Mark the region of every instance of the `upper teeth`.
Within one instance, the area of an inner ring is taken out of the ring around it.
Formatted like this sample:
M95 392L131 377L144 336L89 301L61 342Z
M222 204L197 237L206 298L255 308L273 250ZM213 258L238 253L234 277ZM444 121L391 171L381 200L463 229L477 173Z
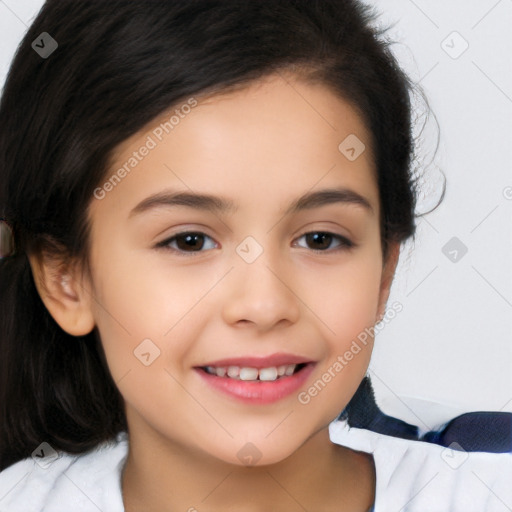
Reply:
M237 366L219 367L208 366L206 369L209 373L222 377L227 376L238 380L251 381L257 380L268 381L273 381L282 376L289 376L293 374L297 365L295 364L288 365L283 365L275 367L270 367L259 369L251 367L241 367Z

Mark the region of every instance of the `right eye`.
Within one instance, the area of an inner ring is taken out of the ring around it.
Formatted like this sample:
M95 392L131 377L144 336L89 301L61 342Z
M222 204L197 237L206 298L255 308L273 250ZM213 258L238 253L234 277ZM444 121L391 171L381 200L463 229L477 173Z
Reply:
M158 248L166 249L179 254L205 252L201 250L205 247L205 239L214 240L206 234L199 232L187 231L189 232L182 232L174 235L157 244ZM208 248L215 248L215 243L214 245Z

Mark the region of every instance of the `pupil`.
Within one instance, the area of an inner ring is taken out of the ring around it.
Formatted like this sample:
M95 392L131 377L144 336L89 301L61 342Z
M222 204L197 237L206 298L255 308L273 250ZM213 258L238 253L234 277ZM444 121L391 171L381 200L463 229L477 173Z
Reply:
M327 248L329 247L332 236L326 233L314 233L306 235L308 244L311 243L322 244L324 245L320 248Z
M198 239L202 239L202 235L198 234L186 234L188 235L183 235L177 238L177 244L180 249L194 248L199 249L203 246L200 242L198 247Z

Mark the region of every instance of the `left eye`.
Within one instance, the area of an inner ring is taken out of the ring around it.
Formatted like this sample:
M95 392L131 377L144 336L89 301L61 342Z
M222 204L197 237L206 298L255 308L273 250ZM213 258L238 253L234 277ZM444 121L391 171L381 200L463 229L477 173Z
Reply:
M354 245L350 240L342 236L338 235L328 232L312 232L303 234L298 240L305 238L307 245L320 245L320 247L312 248L316 252L327 252L333 240L338 240L338 246L334 250L347 249L353 247Z
M205 234L200 232L183 232L176 235L157 244L157 247L162 247L178 253L189 253L202 252L203 249L210 249L215 248L215 243L212 238ZM337 250L348 249L355 246L350 240L342 236L327 232L307 232L296 240L306 239L306 245L318 245L311 249L315 252L325 252ZM338 244L333 250L331 247L333 241L338 240ZM210 243L205 243L208 239Z

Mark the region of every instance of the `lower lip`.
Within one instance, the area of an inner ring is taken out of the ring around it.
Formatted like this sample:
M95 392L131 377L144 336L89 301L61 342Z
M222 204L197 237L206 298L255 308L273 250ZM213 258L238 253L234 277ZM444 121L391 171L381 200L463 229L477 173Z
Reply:
M285 398L299 389L311 375L315 365L314 363L309 363L295 374L277 379L274 381L246 381L223 377L218 377L198 368L195 369L206 383L215 389L220 391L243 402L253 404L268 404L273 403Z

